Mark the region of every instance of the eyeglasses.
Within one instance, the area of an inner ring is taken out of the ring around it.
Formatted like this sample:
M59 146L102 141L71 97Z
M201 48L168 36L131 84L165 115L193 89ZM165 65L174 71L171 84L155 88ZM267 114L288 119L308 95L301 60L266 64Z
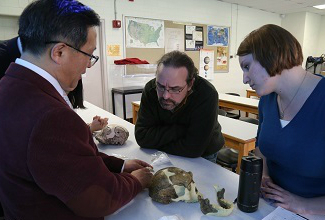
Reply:
M75 50L89 57L90 57L91 68L99 59L99 56L95 56L91 54L89 54L81 50L74 47L73 46L63 42L55 41L47 41L49 42L45 42L45 44L51 44L62 43Z
M166 91L171 94L178 94L182 92L187 85L187 83L184 87L180 88L172 88L166 89L166 87L161 85L162 84L156 83L156 88L158 92L164 92Z

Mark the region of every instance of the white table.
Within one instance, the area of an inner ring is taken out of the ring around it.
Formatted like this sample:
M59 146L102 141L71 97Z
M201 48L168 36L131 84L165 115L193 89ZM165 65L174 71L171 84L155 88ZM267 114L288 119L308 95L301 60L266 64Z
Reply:
M248 98L244 97L237 96L221 93L219 93L219 106L221 107L225 107L238 110L241 110L249 113L258 114L258 108L259 100L255 99Z
M238 174L240 170L241 161L243 156L248 156L249 151L255 149L255 144L258 126L257 125L246 122L219 115L218 120L222 128L221 131L225 139L225 145L234 149L238 150L239 154L238 155L237 170L236 168ZM140 107L140 101L132 101L133 117L133 123L135 124L137 117L138 111Z
M261 199L259 203L259 209L253 213L246 213L242 212L235 206L233 213L227 217L213 217L203 215L200 210L199 203L187 203L181 202L165 205L152 201L148 194L148 190L144 190L139 194L128 204L110 216L105 217L105 220L157 220L163 216L173 215L177 214L183 217L184 220L213 219L244 220L261 219L270 213L274 208ZM212 203L216 203L216 197L213 185L216 184L226 189L225 198L232 202L237 196L239 177L238 175L220 166L202 158L188 158L171 155L169 155L170 159L174 166L184 169L192 172L198 189L207 198L209 198ZM77 113L82 117L84 121L88 123L92 121L92 117L96 115L109 118L109 123L122 125L130 131L130 136L125 145L121 146L103 145L98 145L100 151L110 155L115 154L122 155L131 158L136 158L141 159L150 163L152 154L157 150L143 149L138 146L135 140L134 133L134 125L108 112L89 103L85 102L86 110L77 110Z
M258 126L254 124L234 119L224 116L219 115L218 120L221 126L221 131L225 139L225 146L238 150L238 159L236 172L239 173L240 169L241 161L243 156L248 156L249 152L255 149L255 145Z
M254 97L258 97L259 99L259 97L256 92L255 90L251 89L246 89L246 97L249 98L252 96Z

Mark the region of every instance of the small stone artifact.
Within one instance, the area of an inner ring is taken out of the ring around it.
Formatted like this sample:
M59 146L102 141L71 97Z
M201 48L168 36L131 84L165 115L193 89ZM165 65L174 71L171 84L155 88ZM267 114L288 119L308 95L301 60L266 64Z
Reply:
M122 145L125 143L129 136L129 133L127 129L119 125L114 124L110 124L104 128L98 133L95 136L95 137L100 143L105 144L118 145Z

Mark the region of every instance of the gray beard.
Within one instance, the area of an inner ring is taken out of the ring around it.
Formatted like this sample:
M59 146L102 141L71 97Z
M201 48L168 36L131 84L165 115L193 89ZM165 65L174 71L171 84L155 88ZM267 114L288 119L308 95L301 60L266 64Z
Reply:
M172 111L173 110L181 103L174 102L176 101L169 99L166 100L162 97L161 96L158 100L160 105L163 109L170 110ZM167 106L169 106L163 103L166 101L170 102L175 106L171 109L166 109Z

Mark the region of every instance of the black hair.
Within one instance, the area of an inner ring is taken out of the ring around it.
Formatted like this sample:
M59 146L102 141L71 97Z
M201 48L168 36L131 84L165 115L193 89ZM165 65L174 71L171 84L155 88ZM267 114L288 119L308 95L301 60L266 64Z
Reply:
M87 41L88 27L99 26L100 22L99 17L92 9L75 0L37 0L28 5L24 10L19 19L19 29L18 33L21 39L23 51L28 51L35 55L39 55L43 53L47 47L46 42L53 41L61 41L72 45L78 49L84 45Z
M75 89L68 93L68 97L74 109L78 108L83 109L85 109L85 107L83 103L83 87L82 80L80 79Z

